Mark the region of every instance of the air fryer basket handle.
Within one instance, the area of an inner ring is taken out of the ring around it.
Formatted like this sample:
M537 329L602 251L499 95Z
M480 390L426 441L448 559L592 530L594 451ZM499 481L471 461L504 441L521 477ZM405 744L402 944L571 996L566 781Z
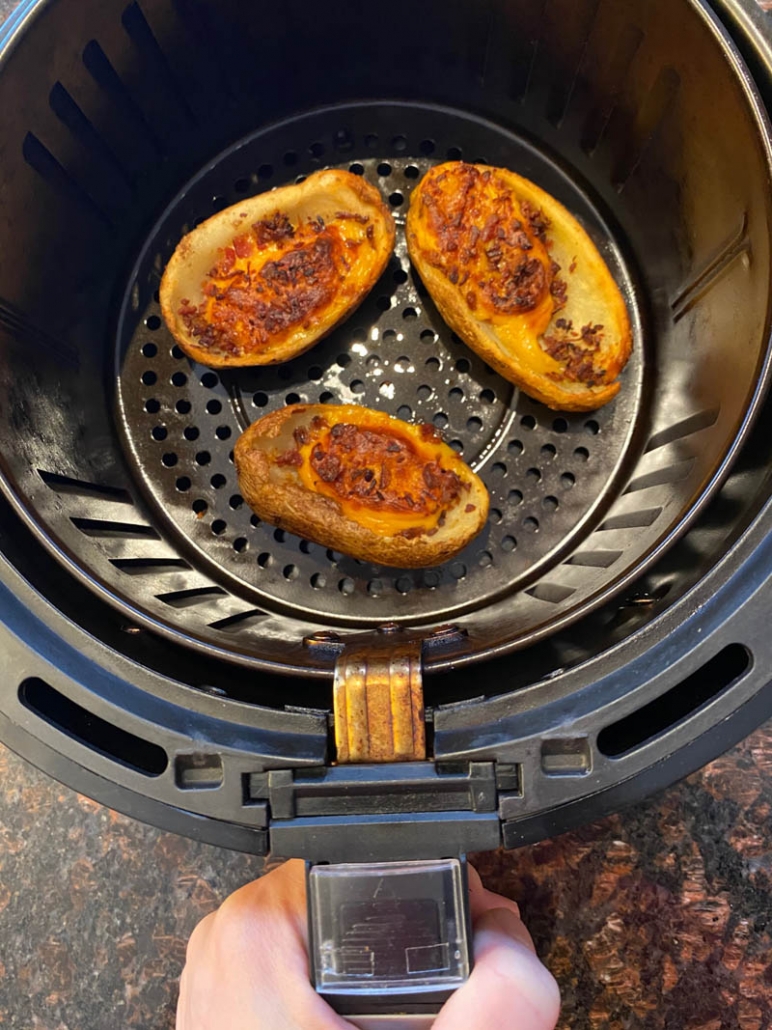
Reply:
M468 883L464 858L439 860L307 865L310 968L315 988L332 1007L361 1030L420 1030L431 1025L442 1004L469 976L472 960Z

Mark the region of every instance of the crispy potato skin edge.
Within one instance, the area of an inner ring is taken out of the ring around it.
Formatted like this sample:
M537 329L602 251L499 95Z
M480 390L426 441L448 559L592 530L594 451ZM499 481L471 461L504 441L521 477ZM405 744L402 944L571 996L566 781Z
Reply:
M429 264L424 258L415 229L420 188L420 184L413 193L406 223L408 254L423 280L444 320L463 340L503 377L522 389L527 395L556 411L592 411L608 403L619 391L621 385L617 380L601 386L579 389L567 389L504 354L469 310L460 290L452 285L443 274ZM496 168L496 172L510 182L515 193L526 196L541 207L554 223L559 220L562 226L567 227L583 262L592 264L609 282L611 288L603 299L615 322L622 328L608 376L615 378L626 364L632 351L632 333L624 301L606 266L591 240L569 212L547 193L531 182L505 169Z
M187 355L197 362L213 368L238 367L279 364L302 354L328 335L348 318L364 300L383 272L394 248L396 229L392 215L377 190L359 176L330 169L311 174L304 182L264 193L219 212L181 239L163 274L159 294L162 316L175 340ZM307 330L298 329L280 347L272 348L269 355L249 355L235 356L216 354L198 344L188 331L176 309L177 286L184 271L184 259L200 241L206 241L213 226L236 210L249 212L245 223L250 224L277 210L285 208L289 211L321 188L327 193L336 189L336 183L354 191L361 211L366 211L380 222L383 238L374 252L372 266L359 294L334 321L317 325ZM289 198L285 204L281 195Z
M480 479L470 469L464 478L472 484L471 491L449 515L445 525L432 537L425 536L409 539L399 536L382 536L345 517L336 501L307 490L300 482L294 469L286 466L281 469L281 483L270 477L271 469L276 467L265 453L253 447L257 438L275 438L296 408L290 406L268 415L254 423L239 438L234 449L234 458L241 492L248 504L261 519L310 540L361 560L404 568L420 568L439 564L458 554L482 529L487 519L489 506L488 492ZM475 504L475 511L467 514L462 508L469 503ZM302 405L305 410L316 406Z

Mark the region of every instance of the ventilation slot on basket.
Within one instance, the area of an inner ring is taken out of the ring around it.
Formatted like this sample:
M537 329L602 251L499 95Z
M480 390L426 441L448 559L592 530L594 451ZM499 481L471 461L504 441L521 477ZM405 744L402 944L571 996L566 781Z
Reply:
M605 77L608 86L608 92L588 114L581 132L580 146L585 153L592 157L606 131L617 104L617 99L622 97L634 59L644 37L639 27L632 24L625 24L620 29L613 46L608 49Z
M88 153L90 167L109 179L109 188L117 203L125 204L130 201L132 192L129 177L117 160L108 145L61 82L56 82L49 93L49 102L52 110Z
M27 133L22 146L24 160L47 182L63 196L79 204L81 208L96 217L104 229L112 226L111 220L96 202L60 163L41 141L33 133Z
M714 425L718 419L719 411L718 407L698 412L652 435L645 449L646 453L650 452L677 440L684 438Z
M98 484L43 470L38 468L38 474L46 485L57 493L69 493L84 496L97 496L115 501L119 503L133 504L133 500L128 492L121 488Z
M160 539L159 535L154 528L148 525L118 522L110 520L105 520L77 517L72 517L71 520L75 527L88 536L141 537Z
M553 583L540 583L525 592L536 599L550 603L559 604L575 593L575 588Z
M622 556L623 552L619 550L595 550L578 552L569 558L565 564L572 565L601 568L605 569L609 568Z
M606 757L617 758L633 751L666 732L679 723L685 720L736 683L749 669L752 661L750 652L743 645L733 644L726 647L685 680L653 701L603 729L597 737L598 748Z
M240 630L246 623L263 619L267 617L267 613L259 609L249 609L210 623L210 628L224 632Z
M641 509L636 511L609 516L599 527L599 531L606 531L636 528L646 528L652 526L664 509L660 507Z
M168 763L166 752L158 745L145 740L110 723L77 704L39 678L28 678L22 682L19 688L19 699L24 706L50 725L89 748L120 764L146 776L160 776L165 770Z
M145 59L147 72L155 88L172 98L188 124L195 124L197 120L187 101L163 52L139 4L133 2L124 10L121 20L125 30L138 50Z
M639 476L633 479L626 488L625 494L629 494L656 486L666 485L683 481L690 475L695 458L691 457L679 463L667 466Z
M130 575L161 574L178 570L188 570L192 567L184 559L166 558L136 557L138 558L118 558L110 559L110 563L119 570Z
M177 609L205 602L212 597L225 595L226 591L216 586L203 587L186 589L156 595L158 600Z
M122 118L131 123L136 133L160 155L164 152L164 148L139 107L129 92L97 40L91 40L84 48L82 58L85 66L95 81L111 99Z
M703 267L695 272L671 302L673 321L677 322L699 302L725 274L737 258L746 253L750 253L750 242L748 234L748 215L745 211L736 230L730 232L714 254Z

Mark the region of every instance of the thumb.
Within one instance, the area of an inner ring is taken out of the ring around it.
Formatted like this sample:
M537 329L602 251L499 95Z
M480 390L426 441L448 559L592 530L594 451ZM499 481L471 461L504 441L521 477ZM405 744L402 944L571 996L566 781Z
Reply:
M533 952L529 934L521 920L510 909L496 908L483 913L476 922L474 939L475 965L468 982L456 991L443 1007L435 1021L433 1030L549 1030L554 1030L560 1010L560 997L557 982Z

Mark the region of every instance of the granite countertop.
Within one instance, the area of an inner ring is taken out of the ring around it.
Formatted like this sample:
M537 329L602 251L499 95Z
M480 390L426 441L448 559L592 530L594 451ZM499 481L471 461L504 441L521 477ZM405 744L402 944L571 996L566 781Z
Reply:
M563 998L562 1030L762 1030L772 1026L772 725L768 723L735 749L679 785L625 813L521 851L488 853L474 859L487 885L518 900L539 951L560 982ZM196 922L235 889L267 869L264 860L196 843L137 823L66 789L0 748L0 1027L16 1030L100 1030L120 1026L167 1030L173 1027L177 983L187 939Z

